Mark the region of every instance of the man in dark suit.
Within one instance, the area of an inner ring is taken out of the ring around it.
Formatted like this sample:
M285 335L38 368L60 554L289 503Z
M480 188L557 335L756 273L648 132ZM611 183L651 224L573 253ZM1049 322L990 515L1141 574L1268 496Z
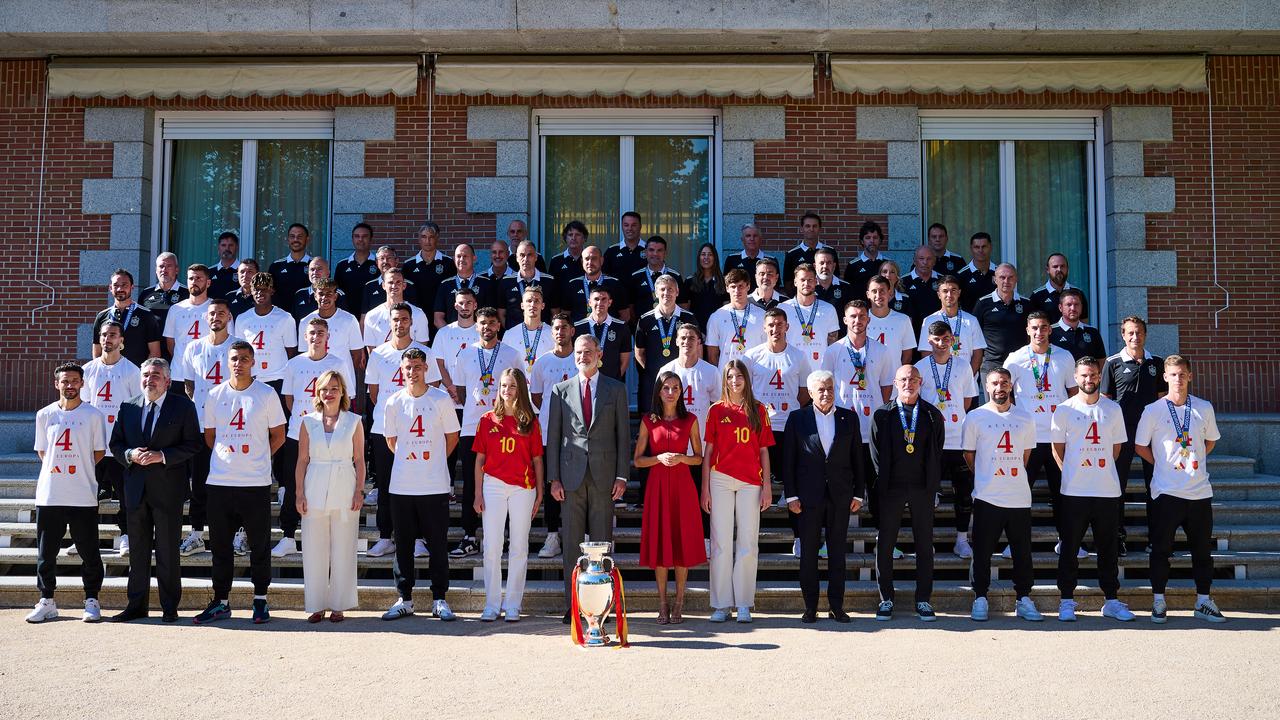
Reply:
M864 499L865 479L862 474L861 437L857 415L850 410L835 406L834 376L830 371L820 370L810 373L806 384L814 403L789 414L784 434L783 465L780 469L788 508L799 517L799 537L801 546L800 585L805 604L802 623L816 623L819 585L818 561L822 530L826 529L828 553L828 591L829 617L846 624L851 620L843 608L846 567L846 544L850 513L860 510Z
M152 548L155 552L155 572L164 622L175 622L181 595L180 559L178 549L187 489L188 461L204 446L195 404L180 392L169 392L170 374L168 364L160 358L145 360L141 368L141 394L121 406L110 441L113 457L124 466L124 496L131 547L127 608L111 619L116 623L148 617Z
M546 467L546 478L554 499L562 504L562 530L566 601L570 600L572 570L577 561L579 545L587 534L596 542L611 540L615 502L625 493L631 458L631 434L625 384L598 371L602 354L597 337L588 334L578 336L573 345L578 375L556 385L548 404ZM567 611L562 620L567 624L571 619Z

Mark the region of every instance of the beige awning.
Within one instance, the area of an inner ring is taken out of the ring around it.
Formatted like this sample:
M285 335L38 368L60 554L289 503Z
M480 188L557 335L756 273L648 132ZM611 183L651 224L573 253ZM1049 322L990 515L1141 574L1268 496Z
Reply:
M588 96L595 94L608 97L624 94L630 96L708 95L775 98L784 96L807 98L813 95L813 64L809 58L731 58L719 59L697 58L684 59L656 57L631 59L601 58L536 59L513 57L471 58L439 58L436 69L436 92L446 95Z
M49 92L52 97L119 97L168 99L177 96L192 98L203 96L212 98L258 96L328 94L381 96L390 93L400 96L414 95L417 87L418 67L416 58L398 60L353 60L313 59L253 61L194 60L188 59L131 61L127 60L79 61L54 61L49 68Z
M872 94L881 92L960 93L1071 91L1144 92L1149 91L1206 90L1206 78L1203 58L1199 56L1033 57L931 57L876 56L872 57L833 57L831 69L834 86L841 91Z

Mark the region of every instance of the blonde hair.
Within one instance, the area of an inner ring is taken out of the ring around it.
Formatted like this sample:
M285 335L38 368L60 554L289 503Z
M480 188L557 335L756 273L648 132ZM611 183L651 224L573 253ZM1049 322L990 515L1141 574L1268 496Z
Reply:
M320 395L319 390L333 380L337 380L339 387L340 394L339 401L339 411L348 411L351 407L348 389L346 385L345 380L339 372L331 369L324 372L317 378L315 387L317 391L312 401L314 409L318 412L323 412L324 407L324 403Z
M499 422L506 416L514 417L517 423L517 430L522 435L530 434L536 417L533 410L527 382L523 372L516 368L506 368L499 377L499 391L494 403L492 413ZM510 376L515 380L517 388L515 400L509 403L502 394L500 389L502 380Z

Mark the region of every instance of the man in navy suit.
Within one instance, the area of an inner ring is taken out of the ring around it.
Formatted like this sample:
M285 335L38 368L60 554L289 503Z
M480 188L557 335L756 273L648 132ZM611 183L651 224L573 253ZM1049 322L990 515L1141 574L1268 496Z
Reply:
M819 588L818 563L822 532L825 527L828 552L828 591L829 617L846 624L851 620L843 608L846 568L846 544L850 514L858 512L864 501L865 481L861 456L863 451L857 415L853 411L835 406L834 376L830 371L820 370L809 374L806 385L814 403L790 413L784 432L783 463L781 470L788 509L798 515L801 552L800 585L805 604L802 623L816 623Z
M114 458L124 466L124 496L131 547L127 608L112 618L112 622L126 622L148 616L152 548L155 553L155 572L164 622L175 622L181 595L180 559L178 548L183 517L183 504L187 496L188 461L204 446L195 404L180 392L169 392L171 370L164 359L152 358L143 362L141 368L141 394L121 406L109 443Z

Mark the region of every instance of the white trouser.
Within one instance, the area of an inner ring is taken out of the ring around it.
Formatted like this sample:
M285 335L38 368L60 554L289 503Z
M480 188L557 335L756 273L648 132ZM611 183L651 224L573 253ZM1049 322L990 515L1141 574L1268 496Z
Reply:
M500 610L513 614L519 612L525 590L529 540L536 490L516 487L485 473L483 480L482 495L485 506L482 518L483 538L483 573L486 597L485 610L496 612ZM510 517L508 576L504 603L501 559L504 537L504 528Z
M304 604L306 612L311 613L323 610L345 611L357 607L357 567L356 548L359 514L349 509L324 511L308 510L301 520L304 580Z
M759 504L761 487L740 481L718 471L710 471L711 515L710 521L711 549L709 561L710 577L710 603L713 609L754 606L758 557L758 537L760 518ZM735 519L737 528L737 539L734 543ZM732 546L733 554L728 552Z

